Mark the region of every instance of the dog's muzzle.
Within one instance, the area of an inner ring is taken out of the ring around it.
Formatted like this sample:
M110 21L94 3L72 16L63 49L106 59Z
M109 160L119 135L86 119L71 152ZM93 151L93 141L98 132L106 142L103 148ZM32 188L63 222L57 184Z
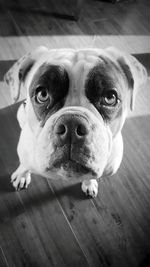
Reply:
M74 173L84 173L84 174L89 172L89 168L85 165L87 161L90 156L90 151L88 147L89 140L91 139L90 137L91 133L90 128L90 124L87 118L84 116L78 113L67 113L62 115L56 120L53 130L54 136L53 143L56 148L57 148L55 154L55 159L53 165L57 168L63 168L67 173L67 175L71 176L73 172Z
M43 130L38 138L38 144L36 147L36 165L39 169L39 172L44 174L47 178L51 173L56 173L60 176L64 178L73 177L78 177L82 180L83 176L88 175L89 178L93 177L100 177L102 174L106 165L110 151L111 143L111 135L109 130L104 123L103 120L99 120L92 112L87 109L82 107L76 108L71 107L67 107L59 111L49 118Z
M84 116L76 114L64 114L66 115L62 115L56 122L54 126L55 141L57 146L60 147L66 144L70 145L70 148L72 145L76 145L78 146L80 145L78 144L83 145L88 137L90 130L90 126L87 119Z

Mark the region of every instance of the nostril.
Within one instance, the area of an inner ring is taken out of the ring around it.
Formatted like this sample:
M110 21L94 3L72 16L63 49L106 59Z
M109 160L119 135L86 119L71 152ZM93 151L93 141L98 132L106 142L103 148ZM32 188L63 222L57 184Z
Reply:
M67 131L66 126L63 124L59 124L57 128L56 133L60 135L64 135Z
M83 125L81 124L80 123L76 129L76 132L78 136L85 136L87 133L87 128Z

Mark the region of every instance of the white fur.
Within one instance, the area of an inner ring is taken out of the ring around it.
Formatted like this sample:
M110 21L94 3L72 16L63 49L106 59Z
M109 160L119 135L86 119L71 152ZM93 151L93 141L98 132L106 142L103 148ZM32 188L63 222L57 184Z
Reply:
M20 164L16 171L12 174L11 178L11 182L16 190L20 190L24 188L27 188L31 181L31 176L30 172L25 169L23 165Z
M28 186L31 180L30 172L37 173L48 178L62 178L71 179L76 177L73 173L69 173L61 167L58 169L53 167L53 159L56 153L54 143L53 126L58 118L64 114L76 114L85 116L89 126L90 132L86 141L86 147L89 151L89 159L84 154L79 156L73 155L77 163L81 162L87 167L92 169L96 173L90 172L89 175L82 174L77 178L83 180L82 191L95 198L98 193L98 184L96 179L102 176L111 175L115 173L118 169L122 160L123 152L123 142L121 132L126 116L127 106L126 99L123 99L124 108L123 112L111 127L105 124L102 118L96 109L88 101L85 96L84 89L84 83L88 73L93 66L97 63L99 55L106 56L117 63L117 58L123 57L126 63L131 70L134 80L135 85L133 89L132 98L134 96L138 86L145 81L146 73L145 69L136 59L112 48L103 50L101 49L83 49L79 50L69 49L58 49L49 50L44 47L39 47L38 49L24 56L6 73L5 78L10 87L12 98L15 101L19 99L20 90L27 88L27 102L25 107L23 104L19 108L17 116L21 129L21 133L17 149L20 161L20 165L16 171L12 174L11 180L15 189L21 189ZM46 122L43 128L41 126L35 115L30 99L28 90L34 75L39 68L45 62L64 66L68 73L70 78L70 86L68 95L65 103L65 107L53 114ZM19 69L23 70L30 65L32 63L32 67L28 74L24 83L20 83L19 78ZM125 88L125 95L129 94L127 88ZM50 170L47 172L48 166Z
M98 184L97 180L93 179L89 180L84 180L82 183L81 188L84 193L88 196L93 197L93 198L97 196L98 192Z

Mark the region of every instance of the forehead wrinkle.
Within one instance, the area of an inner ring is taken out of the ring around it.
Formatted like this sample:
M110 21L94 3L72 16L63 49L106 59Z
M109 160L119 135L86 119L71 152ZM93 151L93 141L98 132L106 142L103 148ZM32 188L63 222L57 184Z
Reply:
M56 50L51 50L47 52L47 54L40 60L43 60L43 62L48 62L46 63L51 64L62 65L62 66L71 68L75 63L76 61L76 57L77 51L73 49L54 49Z
M89 69L91 69L93 64L86 64L88 63L84 60L81 60L77 62L74 67L72 71L73 72L74 88L76 90L81 93L82 91L83 93L84 86L84 82L86 78L87 74L89 71Z
M64 60L68 60L72 61L74 57L75 51L76 50L70 49L50 49L50 50L46 52L43 56L44 57L41 57L43 61L49 61L47 62L56 61L58 62Z
M82 61L82 62L87 65L85 66L94 64L98 59L98 55L97 53L95 54L91 49L90 51L84 50L64 49L54 49L47 51L36 60L30 72L29 78L27 82L27 86L28 88L30 84L33 77L33 76L40 66L45 63L50 64L57 65L61 65L67 69L69 70L73 68L73 67L77 65Z
M71 82L70 87L69 94L66 101L66 105L70 104L71 105L79 105L84 104L86 103L83 103L87 101L85 97L84 87L84 83L88 72L89 72L89 69L94 65L92 64L87 64L86 60L80 60L78 61L77 61L71 70Z

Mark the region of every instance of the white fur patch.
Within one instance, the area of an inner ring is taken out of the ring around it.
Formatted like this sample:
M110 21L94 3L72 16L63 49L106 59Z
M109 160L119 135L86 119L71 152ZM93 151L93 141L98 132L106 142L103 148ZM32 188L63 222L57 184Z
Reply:
M83 192L88 196L93 197L93 198L97 196L98 192L98 184L97 180L93 179L89 180L84 180L81 186Z

